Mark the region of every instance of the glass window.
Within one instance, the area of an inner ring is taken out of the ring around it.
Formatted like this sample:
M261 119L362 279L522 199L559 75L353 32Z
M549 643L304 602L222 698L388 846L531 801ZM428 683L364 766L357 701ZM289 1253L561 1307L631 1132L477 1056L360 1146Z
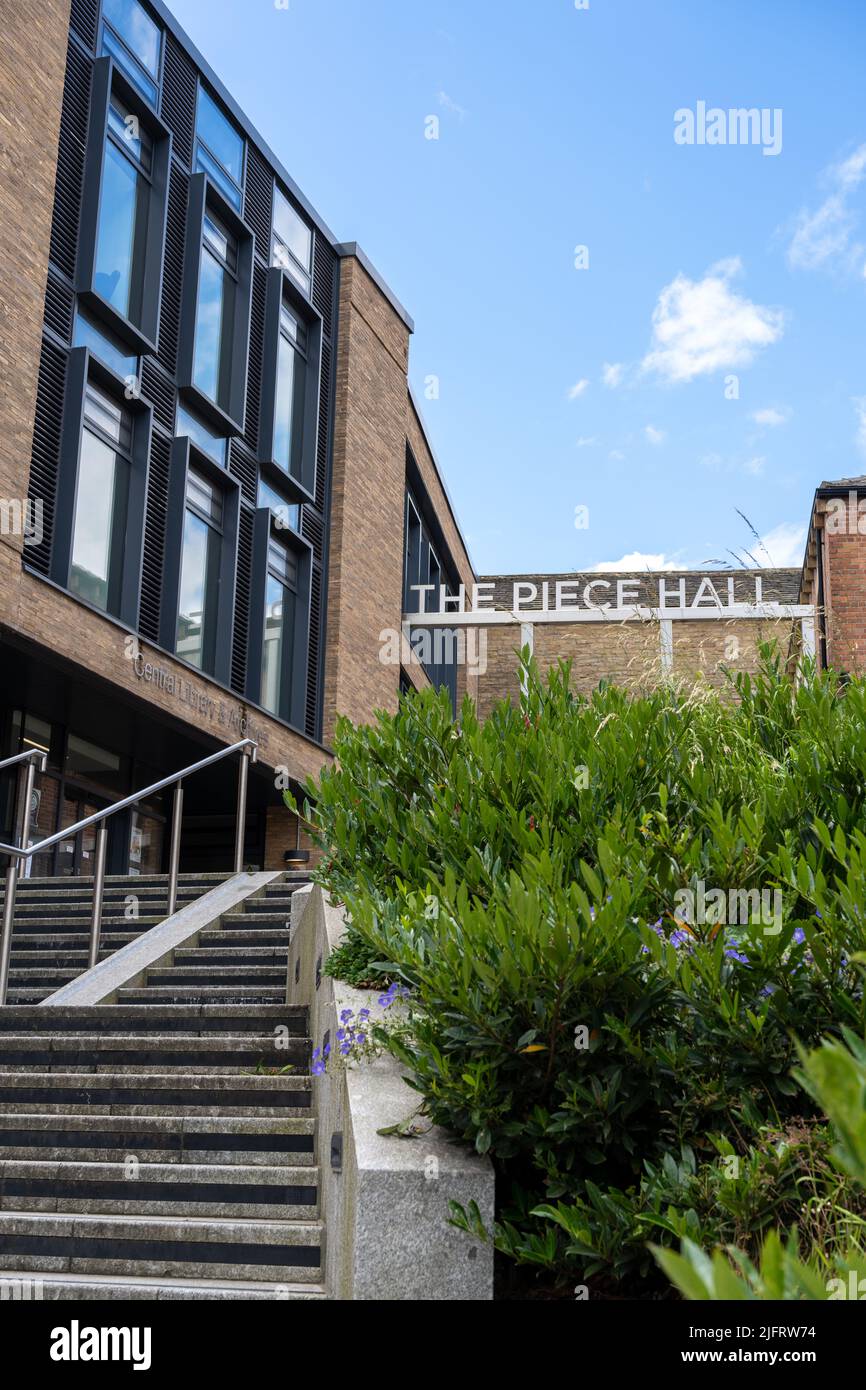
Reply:
M183 659L205 671L212 671L214 658L216 617L222 537L222 494L202 475L190 468L188 475L181 570L179 616L176 651Z
M263 707L286 719L290 712L291 690L291 668L297 595L297 561L295 556L283 546L272 540L269 545L265 600L261 701Z
M228 408L231 384L231 368L236 292L237 242L209 213L205 219L199 284L193 376L194 384L207 396L224 409Z
M103 23L102 53L112 56L124 70L139 90L155 105L158 91L161 39L161 30L138 0L103 0Z
M260 478L258 492L258 506L263 507L268 507L274 516L277 529L290 529L296 532L300 532L300 505L289 502L264 480Z
M119 606L122 556L125 535L132 435L131 418L127 412L90 383L86 391L84 425L79 462L73 534L70 590L105 611L116 612Z
M149 175L152 155L152 141L136 119L113 97L110 106L98 221L94 286L98 294L131 322L138 324L141 318L150 189Z
M95 356L119 376L125 378L138 377L139 358L128 354L128 349L107 330L95 324L91 318L79 307L76 316L73 337L73 347L88 347Z
M241 185L243 181L244 141L228 118L203 86L199 84L196 135L196 170L208 174L221 189L232 204L240 211L242 203Z
M125 771L120 756L71 733L68 738L64 769L68 775L81 778L119 791L124 789L125 779Z
M274 434L274 461L288 473L296 477L301 476L301 451L303 439L304 398L306 386L306 328L285 303L281 309L277 370Z
M176 418L175 435L189 437L200 450L222 467L226 467L227 457L227 439L214 433L207 424L196 415L181 404L178 404Z
M279 188L275 188L274 199L272 264L289 271L308 294L310 290L310 276L312 253L312 232Z

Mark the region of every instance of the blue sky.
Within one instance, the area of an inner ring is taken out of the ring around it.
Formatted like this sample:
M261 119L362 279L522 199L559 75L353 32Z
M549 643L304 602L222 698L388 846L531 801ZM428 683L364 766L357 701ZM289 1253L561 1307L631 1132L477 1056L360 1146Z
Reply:
M765 542L763 564L800 564L812 492L818 481L866 472L866 360L863 348L866 269L866 7L861 0L655 0L590 0L586 10L567 0L292 0L168 0L183 26L340 239L358 240L416 321L410 375L476 567L481 573L702 564L756 544L735 509L745 512ZM760 144L677 144L674 115L701 102L708 108L781 110L781 151L768 156ZM588 247L588 269L575 268L577 246ZM588 527L575 527L576 507L588 507ZM437 116L438 140L424 136Z

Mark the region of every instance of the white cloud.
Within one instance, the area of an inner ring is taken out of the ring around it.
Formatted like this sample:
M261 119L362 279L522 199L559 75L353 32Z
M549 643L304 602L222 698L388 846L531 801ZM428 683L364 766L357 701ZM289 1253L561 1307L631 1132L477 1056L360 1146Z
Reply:
M730 258L714 264L700 281L692 281L681 273L662 290L653 313L653 335L650 350L642 362L642 370L655 372L671 383L688 382L701 375L750 364L757 351L778 341L783 332L784 315L781 310L756 304L734 291L730 282L742 269L739 258Z
M659 429L649 424L644 429L645 437L651 445L658 446L662 444L666 437L665 431Z
M620 451L615 449L610 451L608 456L611 461L622 461L625 459L625 455Z
M781 523L762 537L759 555L753 546L746 547L760 560L775 567L799 567L803 563L807 529L805 525L790 523Z
M611 364L605 363L602 370L602 377L604 385L613 390L621 384L624 371L624 365L620 363Z
M644 553L635 551L623 556L618 560L600 563L591 567L592 572L628 572L651 571L667 571L684 569L682 565L673 560L666 558L665 553L657 554Z
M866 455L866 397L851 398L857 415L858 425L858 429L856 439L858 449Z
M789 416L788 410L780 411L772 407L768 407L754 411L751 416L755 423L761 426L770 427L777 427L787 423Z
M845 160L828 168L822 179L832 190L822 204L814 210L802 209L795 219L794 230L787 252L788 263L793 268L814 269L831 263L853 271L862 260L864 247L852 239L858 218L849 205L849 200L866 175L866 143Z
M589 379L580 379L568 390L568 400L574 400L580 397L586 391L590 384Z
M743 466L746 472L755 476L759 476L763 473L766 462L765 456L758 456L746 461Z
M592 447L598 443L598 436L587 437L581 436L576 440L576 447L579 448Z

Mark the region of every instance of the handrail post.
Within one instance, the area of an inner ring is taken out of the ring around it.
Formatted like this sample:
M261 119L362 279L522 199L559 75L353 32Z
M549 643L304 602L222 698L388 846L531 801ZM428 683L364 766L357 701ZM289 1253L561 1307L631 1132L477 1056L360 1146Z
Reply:
M254 751L253 746L247 745L243 749L239 764L234 867L234 873L241 873L243 866L249 765Z
M10 863L6 873L5 894L0 932L0 1007L6 1004L16 897L19 869L25 865L27 859L10 857ZM21 847L27 849L29 845L33 793L37 759L40 764L40 769L44 770L46 759L45 753L34 753L27 760L25 781L21 839Z
M180 845L183 802L183 782L178 782L175 787L173 802L172 822L170 850L169 880L167 910L167 917L173 916L176 908L178 889Z
M104 821L97 830L94 875L94 886L88 968L93 968L98 962L100 946L101 922L103 904L108 830Z
M0 940L0 1007L6 1004L7 991L15 901L18 875L18 860L11 860L6 873L5 892Z

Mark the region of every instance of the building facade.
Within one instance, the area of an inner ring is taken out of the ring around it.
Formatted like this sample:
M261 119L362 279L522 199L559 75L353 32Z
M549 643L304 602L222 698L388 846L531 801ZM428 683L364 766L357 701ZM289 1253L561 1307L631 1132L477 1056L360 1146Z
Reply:
M33 746L46 751L47 768L37 779L32 836L37 840L246 736L256 740L244 853L249 863L277 869L304 848L303 834L282 804L283 787L299 788L329 761L337 717L366 722L412 686L446 686L456 707L467 692L483 710L519 689L519 649L529 646L542 666L567 657L578 689L589 690L602 678L641 681L671 672L719 681L723 667L753 668L759 639L776 636L793 656L814 650L819 660L862 669L864 543L857 526L837 536L826 520L841 496L866 497L866 479L824 485L816 497L805 570L731 574L475 576L407 375L412 321L358 245L338 241L159 0L17 0L5 16L0 81L6 125L0 156L0 241L6 274L0 292L3 428L0 432L0 759ZM227 868L233 845L234 774L224 762L188 784L182 831L182 868ZM157 793L150 804L111 818L109 873L158 872L165 866L171 810ZM33 862L34 874L89 874L95 848L86 831ZM21 816L17 782L0 777L0 838L9 841Z
M472 571L406 382L411 321L357 246L339 243L162 5L131 0L22 0L6 17L1 79L9 130L2 173L4 423L0 460L0 757L34 746L47 752L47 770L37 778L34 839L44 836L245 736L256 739L259 757L251 777L246 853L249 862L279 868L299 841L280 794L325 765L337 714L368 720L376 708L395 708L402 683L429 679L407 649L404 662L380 659L380 632L402 626L408 516L425 518L424 579L433 545L448 582L469 582ZM188 783L181 865L217 869L229 863L235 774L222 764ZM168 808L158 795L149 806L112 819L109 872L156 872L166 858ZM94 849L86 833L33 863L34 874L88 873ZM0 796L1 839L16 823L16 786L7 775Z

